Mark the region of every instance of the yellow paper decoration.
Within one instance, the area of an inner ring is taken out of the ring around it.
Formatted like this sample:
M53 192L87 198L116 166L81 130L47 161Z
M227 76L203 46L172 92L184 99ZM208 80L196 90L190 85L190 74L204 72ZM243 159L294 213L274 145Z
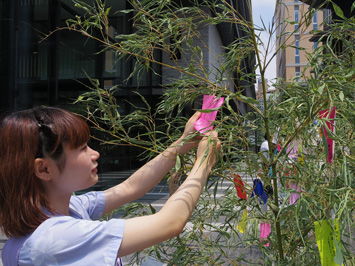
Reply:
M246 209L243 213L241 220L240 220L238 225L237 226L237 230L242 233L244 233L246 229L247 225L247 221L248 223L247 219L248 219L247 211Z
M303 152L302 143L299 145L298 146L298 163L300 164L304 164L304 156Z
M340 246L340 239L339 222L336 218L333 225L333 230L331 225L333 222L331 221L323 220L314 222L315 224L315 230L317 243L320 254L322 266L334 266L343 265L341 259L339 264L335 262L335 257L337 257L336 261L339 262L339 257L343 258L342 257L341 250L336 248L335 242L336 240L339 248Z

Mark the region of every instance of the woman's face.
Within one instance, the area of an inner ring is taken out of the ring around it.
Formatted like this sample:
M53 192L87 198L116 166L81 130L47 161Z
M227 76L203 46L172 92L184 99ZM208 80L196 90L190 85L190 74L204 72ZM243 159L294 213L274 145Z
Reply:
M75 149L69 149L65 143L63 146L64 150L65 162L64 168L60 171L58 171L57 177L53 181L56 187L57 191L65 193L72 193L79 190L85 189L92 186L97 183L98 179L97 170L98 165L97 160L99 158L100 154L96 151L92 149L86 144L83 145Z

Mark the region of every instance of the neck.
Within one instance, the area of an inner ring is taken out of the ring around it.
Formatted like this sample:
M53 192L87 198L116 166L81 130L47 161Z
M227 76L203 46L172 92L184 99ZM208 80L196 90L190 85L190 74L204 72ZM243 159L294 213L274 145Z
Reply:
M64 215L68 216L69 214L69 206L71 195L62 196L50 194L49 199L50 205L51 203L52 208Z

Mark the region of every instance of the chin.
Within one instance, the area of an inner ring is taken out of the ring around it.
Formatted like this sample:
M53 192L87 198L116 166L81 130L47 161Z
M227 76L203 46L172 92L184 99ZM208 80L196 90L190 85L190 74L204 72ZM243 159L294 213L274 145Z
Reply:
M96 184L97 184L99 179L97 173L92 180L90 187L91 186L92 186Z
M98 176L96 175L97 176L93 177L89 180L88 181L87 185L80 189L81 190L87 189L95 185L98 181Z

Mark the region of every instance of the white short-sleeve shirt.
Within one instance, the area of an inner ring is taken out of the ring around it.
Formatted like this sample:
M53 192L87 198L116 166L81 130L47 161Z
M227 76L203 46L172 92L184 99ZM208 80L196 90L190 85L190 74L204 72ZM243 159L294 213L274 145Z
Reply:
M22 247L19 256L19 265L32 265L36 266L61 265L76 265L74 266L101 265L108 266L121 265L121 260L117 258L117 253L120 247L122 241L124 230L124 220L120 219L111 219L107 221L99 221L98 219L102 216L105 204L105 197L103 192L91 192L80 196L72 196L70 203L70 216L60 215L53 216L42 223L25 242Z

